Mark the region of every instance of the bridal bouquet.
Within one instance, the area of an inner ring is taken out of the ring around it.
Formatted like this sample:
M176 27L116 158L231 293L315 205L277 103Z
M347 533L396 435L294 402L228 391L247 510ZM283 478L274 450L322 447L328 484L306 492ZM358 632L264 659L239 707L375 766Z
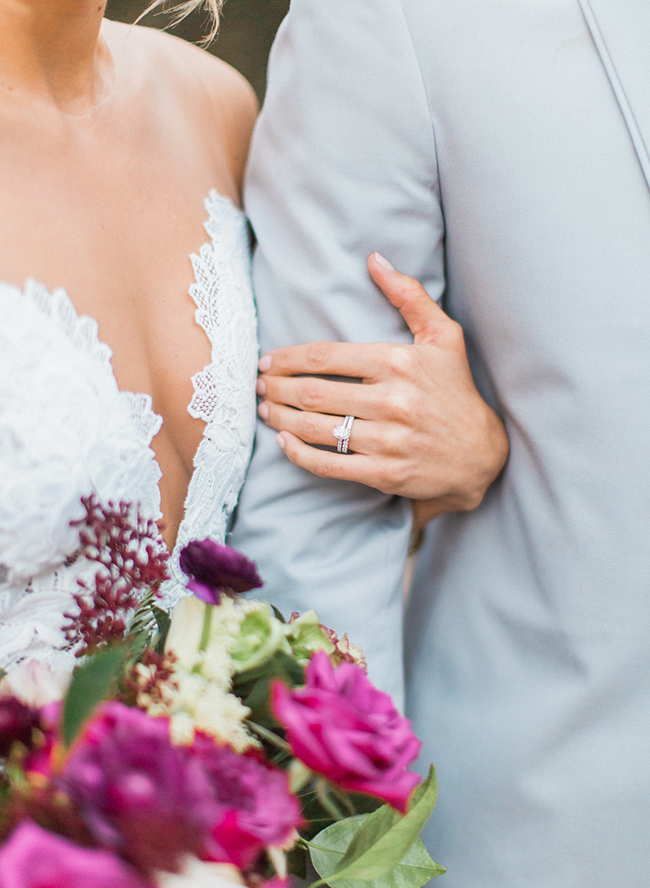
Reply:
M282 888L293 875L336 888L417 888L444 871L432 861L418 836L434 807L437 791L434 768L424 782L409 769L421 747L407 720L397 712L390 697L374 687L367 676L362 652L321 625L314 611L285 620L268 602L241 598L244 592L262 586L254 564L237 552L209 539L192 542L182 550L181 562L190 595L177 606L172 622L156 604L156 590L167 575L167 558L153 523L136 520L128 503L104 508L90 499L80 529L79 557L96 563L95 583L81 582L74 613L67 616L66 634L79 659L72 675L58 674L33 660L11 670L0 682L0 888L227 888L235 883L253 888Z

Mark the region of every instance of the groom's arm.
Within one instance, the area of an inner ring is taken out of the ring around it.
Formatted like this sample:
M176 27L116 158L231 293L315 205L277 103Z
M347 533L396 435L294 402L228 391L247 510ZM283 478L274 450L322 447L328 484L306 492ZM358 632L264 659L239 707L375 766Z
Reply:
M366 257L376 249L403 271L421 280L434 299L443 291L442 226L433 131L423 84L399 0L294 0L272 51L267 97L254 139L247 185L247 208L258 239L254 271L262 350L314 340L412 341L398 314L373 285L366 270ZM366 648L373 677L398 696L401 688L401 584L411 520L411 504L358 485L320 479L292 465L280 451L273 432L260 423L255 453L242 497L231 542L256 560L267 583L265 594L285 612L315 607L324 622Z

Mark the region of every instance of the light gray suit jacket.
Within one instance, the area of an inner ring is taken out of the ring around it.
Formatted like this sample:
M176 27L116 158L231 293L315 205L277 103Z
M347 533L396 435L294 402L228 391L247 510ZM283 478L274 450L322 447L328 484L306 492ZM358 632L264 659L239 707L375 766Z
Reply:
M513 452L505 471L477 512L439 519L431 529L408 612L406 640L410 711L425 742L423 759L438 764L442 797L427 836L435 859L449 867L448 888L639 888L650 883L650 114L650 2L646 0L294 0L272 55L268 96L254 143L246 201L260 243L254 266L263 348L318 338L409 341L404 326L367 279L364 258L375 248L425 286L465 328L475 373L482 391L506 419ZM272 597L285 609L317 606L326 621L367 647L374 676L395 692L400 683L400 580L409 522L407 505L350 485L319 481L288 465L267 429L261 429L233 541L259 561Z

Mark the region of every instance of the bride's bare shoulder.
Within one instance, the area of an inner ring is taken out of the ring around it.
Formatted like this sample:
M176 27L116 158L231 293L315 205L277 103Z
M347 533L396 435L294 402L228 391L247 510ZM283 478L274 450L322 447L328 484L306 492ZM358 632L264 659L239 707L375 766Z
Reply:
M246 79L230 65L202 49L176 37L155 29L106 21L105 36L123 47L125 56L136 56L143 76L144 91L148 96L157 95L164 99L166 107L173 110L177 121L196 130L197 139L205 139L214 149L216 140L222 143L228 155L236 181L241 182L253 128L259 109L255 93Z

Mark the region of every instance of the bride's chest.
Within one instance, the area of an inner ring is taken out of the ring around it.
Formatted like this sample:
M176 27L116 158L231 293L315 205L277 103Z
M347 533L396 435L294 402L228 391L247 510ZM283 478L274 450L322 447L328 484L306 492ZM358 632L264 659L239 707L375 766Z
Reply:
M150 394L155 411L163 417L165 446L181 462L177 468L189 475L206 421L187 412L196 390L192 380L212 363L215 337L221 339L222 360L228 362L229 328L250 315L245 231L240 213L226 200L218 200L210 209L208 225L214 237L204 229L207 215L202 203L209 189L171 182L157 188L146 182L124 182L122 188L100 186L86 196L58 190L58 182L43 180L41 202L12 200L10 192L0 199L0 242L0 279L21 286L29 276L43 283L50 290L63 286L78 313L97 320L99 337L113 352L112 365L118 385L122 390ZM201 300L206 323L197 323L197 302Z
M173 544L184 513L183 508L200 447L208 435L208 460L216 477L228 478L250 449L254 425L254 383L257 351L254 307L250 283L248 237L244 217L231 201L211 191L168 182L166 187L143 187L142 180L114 188L112 197L101 188L88 193L87 200L52 189L36 212L33 201L11 203L10 188L0 199L0 280L21 287L29 276L49 289L64 288L77 315L92 317L98 326L98 338L112 350L112 372L121 391L150 395L153 409L164 421L151 446L162 471L160 490L168 544Z

